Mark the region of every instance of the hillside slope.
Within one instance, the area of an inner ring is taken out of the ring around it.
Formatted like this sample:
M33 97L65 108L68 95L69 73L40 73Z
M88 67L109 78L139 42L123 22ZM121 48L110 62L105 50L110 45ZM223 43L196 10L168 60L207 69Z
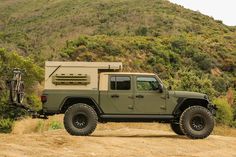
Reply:
M139 71L156 72L164 81L166 85L171 84L174 90L185 90L201 92L209 95L211 99L221 96L225 96L227 91L231 91L228 95L215 101L220 107L219 113L217 119L219 122L236 127L236 91L236 27L231 27L224 25L221 21L215 20L211 17L203 15L201 13L189 10L165 0L96 0L92 1L86 0L11 0L1 0L0 7L0 64L5 66L0 66L0 72L6 71L6 68L11 68L17 66L28 69L33 72L26 76L28 81L32 81L27 86L28 95L31 95L38 106L41 104L32 91L37 91L35 87L37 81L41 81L43 77L43 70L37 66L43 67L45 60L96 61L123 61L125 71ZM8 113L5 109L9 106L7 102L7 94L0 94L0 105L3 109L0 110L0 113L7 113L0 117L0 119L9 117ZM6 77L4 75L0 77L0 89ZM35 73L40 76L34 77L32 73ZM18 55L11 52L16 50ZM21 59L14 60L16 56Z
M189 34L206 39L214 45L222 48L222 53L229 53L229 51L235 51L236 36L235 27L229 27L223 24L219 21L216 21L212 18L171 3L165 0L152 0L148 1L142 0L97 0L93 1L85 0L76 1L70 0L43 0L39 1L35 0L18 0L12 1L2 0L0 6L0 47L15 49L23 54L30 55L33 53L36 58L40 57L52 59L58 57L57 53L60 48L62 48L66 40L71 39L76 39L80 34L93 35L102 34L120 36L133 36L137 35L148 36L154 36L159 38L166 37L170 35L182 35Z

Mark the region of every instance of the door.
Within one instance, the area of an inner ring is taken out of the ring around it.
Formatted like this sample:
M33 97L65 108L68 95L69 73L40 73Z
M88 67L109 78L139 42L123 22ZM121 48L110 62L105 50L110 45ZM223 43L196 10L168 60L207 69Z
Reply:
M109 78L109 85L108 90L106 96L104 95L101 96L102 105L103 111L107 114L131 114L134 110L134 101L133 97L134 93L132 82L132 76L118 75L110 75Z
M136 76L135 79L135 113L140 114L161 114L165 113L166 109L165 91L160 90L159 88L161 88L160 83L155 76Z

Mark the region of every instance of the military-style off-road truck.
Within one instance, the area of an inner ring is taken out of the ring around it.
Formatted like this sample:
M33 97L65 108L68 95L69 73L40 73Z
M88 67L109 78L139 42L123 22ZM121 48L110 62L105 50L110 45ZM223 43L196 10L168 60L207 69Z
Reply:
M206 94L182 91L171 91L167 89L157 75L152 73L140 73L122 72L122 63L116 62L46 62L45 69L45 88L41 97L43 105L43 112L45 115L64 114L64 125L69 134L73 135L82 136L91 134L95 129L98 122L102 123L109 122L164 122L169 123L173 131L179 135L185 135L190 138L197 139L205 138L210 135L214 127L214 120L215 106L211 104Z

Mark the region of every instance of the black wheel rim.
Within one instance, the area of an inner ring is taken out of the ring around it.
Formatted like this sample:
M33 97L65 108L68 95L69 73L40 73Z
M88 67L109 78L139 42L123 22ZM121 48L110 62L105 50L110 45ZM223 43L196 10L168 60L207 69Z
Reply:
M88 123L88 119L86 115L82 114L78 114L74 116L72 120L73 121L73 125L77 128L81 129L86 127Z
M201 115L195 115L195 117L194 115L190 121L190 124L192 128L193 129L197 131L200 131L204 129L205 125L205 118Z

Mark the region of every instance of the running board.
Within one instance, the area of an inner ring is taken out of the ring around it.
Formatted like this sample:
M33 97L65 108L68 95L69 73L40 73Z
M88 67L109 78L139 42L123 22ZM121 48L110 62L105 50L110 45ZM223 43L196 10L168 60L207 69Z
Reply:
M174 118L174 116L172 115L136 115L138 114L134 115L121 115L110 114L106 115L100 115L100 118L104 120L105 121L124 122L144 122L151 121L149 122L156 121L164 121L162 122L173 120Z

